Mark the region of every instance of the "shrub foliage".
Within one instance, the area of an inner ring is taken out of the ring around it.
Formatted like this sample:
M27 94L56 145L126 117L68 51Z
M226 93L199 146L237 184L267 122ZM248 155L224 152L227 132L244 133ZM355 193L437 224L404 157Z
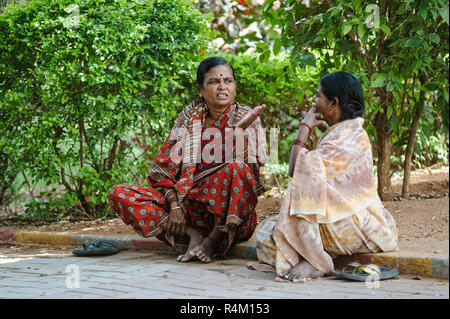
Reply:
M39 183L64 185L66 195L55 201L51 207L78 205L79 210L93 217L106 206L106 196L112 185L127 178L145 177L146 153L151 155L173 119L189 98L192 74L211 35L207 22L200 12L194 9L191 0L37 0L14 6L8 6L0 17L0 162L9 169L0 172L0 185L7 188L15 175L25 172L32 186ZM145 152L136 147L134 141L139 141ZM35 202L28 207L36 209L42 206ZM154 137L151 139L139 139L140 134Z

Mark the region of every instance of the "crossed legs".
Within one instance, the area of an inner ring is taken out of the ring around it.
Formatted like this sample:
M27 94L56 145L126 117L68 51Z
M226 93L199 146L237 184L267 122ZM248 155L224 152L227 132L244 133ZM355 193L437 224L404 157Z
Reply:
M186 234L190 237L190 241L187 249L185 253L178 256L177 260L181 262L187 262L196 258L197 258L203 262L207 263L211 262L213 256L217 251L219 244L219 240L224 233L218 229L218 222L216 218L212 232L204 238L200 232L189 226L186 227Z

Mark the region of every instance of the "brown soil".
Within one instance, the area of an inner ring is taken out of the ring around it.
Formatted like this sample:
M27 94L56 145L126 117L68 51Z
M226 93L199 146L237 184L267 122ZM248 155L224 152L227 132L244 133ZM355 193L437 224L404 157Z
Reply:
M449 177L448 166L438 170L422 170L413 172L411 177L410 194L410 199L400 200L402 178L395 177L392 180L393 188L396 195L396 200L383 203L396 220L399 233L399 243L402 250L449 255ZM50 225L38 226L26 225L9 220L0 220L0 227L7 226L33 231L76 233L118 236L120 237L137 236L130 226L124 224L119 218L109 220L101 220L73 222L65 220ZM262 221L266 218L277 214L281 204L283 193L273 187L261 197L257 206L258 220Z

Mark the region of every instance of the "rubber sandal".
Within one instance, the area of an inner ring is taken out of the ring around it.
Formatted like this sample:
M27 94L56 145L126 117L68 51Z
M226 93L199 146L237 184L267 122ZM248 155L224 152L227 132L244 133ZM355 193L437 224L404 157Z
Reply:
M120 250L113 241L105 240L94 240L96 241L86 242L83 245L83 249L77 249L72 251L72 253L78 256L99 256L112 255L118 253Z
M369 264L363 265L356 262L351 262L344 267L341 272L332 271L331 274L336 277L340 279L345 279L349 280L365 282L369 280L381 280L390 279L395 277L399 275L398 268L390 269L386 267L373 264ZM354 269L351 271L344 271L349 267Z

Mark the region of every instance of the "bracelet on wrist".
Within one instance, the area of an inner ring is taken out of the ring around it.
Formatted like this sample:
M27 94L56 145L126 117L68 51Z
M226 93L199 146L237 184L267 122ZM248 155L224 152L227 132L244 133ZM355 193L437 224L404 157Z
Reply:
M295 139L297 140L294 140L293 144L296 145L302 146L303 148L307 148L307 147L306 143L299 140L300 139Z
M308 136L310 134L312 130L311 126L310 126L307 124L303 122L302 121L299 125L299 127L303 125L304 126L305 126L309 129Z
M177 199L176 192L174 190L170 190L165 193L164 197L166 201L166 202L170 202L178 200Z

